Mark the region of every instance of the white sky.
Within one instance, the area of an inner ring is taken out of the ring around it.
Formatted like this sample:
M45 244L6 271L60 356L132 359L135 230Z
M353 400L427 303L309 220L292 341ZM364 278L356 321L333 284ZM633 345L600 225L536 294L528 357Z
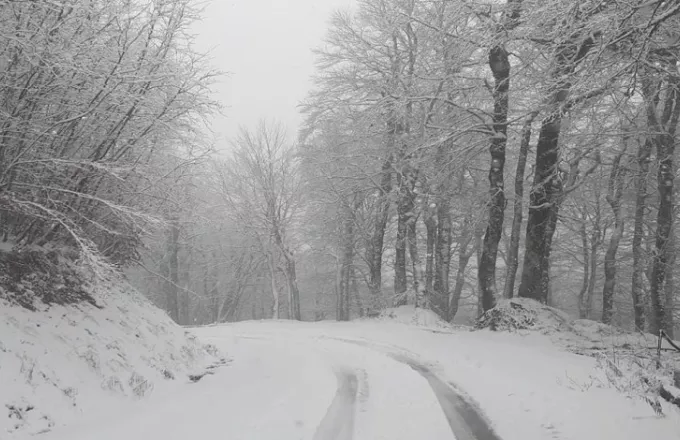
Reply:
M296 107L305 97L311 86L310 76L314 73L314 57L310 50L321 45L331 13L336 9L349 7L354 0L209 0L202 20L194 30L198 50L211 52L214 67L230 74L214 87L215 97L224 107L225 117L216 117L212 128L219 137L218 148L226 147L228 139L236 135L239 125L254 126L260 118L280 120L286 127L291 140L295 137L302 118Z

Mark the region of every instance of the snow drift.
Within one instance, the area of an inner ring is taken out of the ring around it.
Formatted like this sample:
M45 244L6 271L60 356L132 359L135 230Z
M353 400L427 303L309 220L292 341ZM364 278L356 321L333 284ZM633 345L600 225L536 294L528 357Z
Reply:
M127 399L144 397L157 388L176 381L188 381L189 375L216 361L218 354L213 348L202 344L171 321L165 313L152 306L119 275L112 271L100 275L96 282L90 280L80 268L57 253L32 250L20 252L0 252L0 438L45 432L56 426L69 423L85 412L92 413L124 403Z
M509 332L535 332L547 336L557 345L571 352L595 358L601 375L598 381L632 398L641 399L646 402L660 415L664 412L662 403L659 398L680 407L680 392L675 385L676 381L674 377L680 370L680 353L671 349L663 350L661 356L657 355L657 336L640 332L632 332L598 322L584 319L571 320L569 316L561 311L529 299L514 298L507 300L502 300L495 308L488 311L479 318L475 328Z

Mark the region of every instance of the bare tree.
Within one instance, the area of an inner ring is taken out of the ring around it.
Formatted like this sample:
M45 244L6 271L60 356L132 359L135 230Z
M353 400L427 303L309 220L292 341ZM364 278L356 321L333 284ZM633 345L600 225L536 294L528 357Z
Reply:
M295 220L301 203L301 181L297 171L298 163L294 155L294 149L288 141L284 130L280 124L261 121L253 132L244 128L232 144L233 152L232 158L220 164L218 171L218 182L221 194L231 216L240 225L243 230L257 239L266 258L274 301L273 312L274 318L278 318L280 296L277 284L278 272L283 275L288 302L288 318L301 320L300 302L295 259L293 248Z

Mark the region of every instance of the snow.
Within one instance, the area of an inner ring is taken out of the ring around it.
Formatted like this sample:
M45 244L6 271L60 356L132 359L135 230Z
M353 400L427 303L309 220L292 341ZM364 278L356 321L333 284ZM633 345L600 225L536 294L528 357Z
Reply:
M472 398L484 411L503 440L556 438L565 440L604 439L638 439L642 434L659 438L677 438L680 431L680 414L665 404L666 417L658 417L646 402L629 398L607 383L596 359L567 352L552 343L549 337L538 334L516 334L460 331L451 333L433 332L429 329L387 322L300 324L258 322L196 330L200 336L207 331L218 332L234 338L247 337L273 338L310 344L314 341L337 338L364 342L374 346L375 351L404 353L419 359ZM400 401L388 393L389 400L376 405L393 412L392 424L403 416L394 406ZM387 379L393 388L403 387L405 382L395 371L389 370ZM422 417L423 411L412 411L409 420ZM385 376L377 373L370 377L368 383ZM345 358L351 358L347 351L343 351Z
M450 327L426 311L405 307L391 310L379 318L348 323L271 321L250 322L190 329L202 341L230 354L231 362L195 383L180 381L131 404L122 405L97 416L91 414L41 437L47 440L121 439L132 440L201 438L256 439L309 439L402 440L418 438L454 439L448 418L431 382L418 370L426 369L482 411L484 417L502 440L680 439L680 411L665 402L660 403L664 415L657 415L641 391L634 389L640 374L620 353L639 336L585 321L570 322L558 313L527 303L533 325L515 331L497 332ZM102 402L100 382L83 379L78 386L78 398L92 392L91 404ZM49 361L50 367L59 370L67 366ZM110 368L110 361L101 361L99 369ZM140 374L151 377L153 373L140 367ZM638 343L649 344L643 335ZM74 373L76 377L84 375L83 370ZM575 354L575 348L588 355ZM458 436L458 440L474 437Z
M174 324L167 315L151 305L121 279L115 279L91 291L100 309L88 303L70 306L35 304L40 310L33 312L0 299L0 410L0 439L7 439L44 432L96 413L104 413L126 405L132 400L147 397L177 382L187 382L187 375L217 360L194 336Z
M111 440L128 439L210 439L221 438L233 440L280 438L285 439L311 438L318 420L322 418L335 390L335 378L322 361L288 344L275 345L265 340L251 340L229 343L234 362L214 375L206 376L198 382L179 389L173 394L151 398L113 416L103 417L85 424L77 424L55 431L43 438L68 440L83 439ZM304 364L304 376L299 373Z
M418 308L412 305L405 305L394 308L388 308L383 311L377 319L381 321L391 322L424 327L450 329L451 325L440 319L436 313L428 309ZM374 319L368 319L370 322Z

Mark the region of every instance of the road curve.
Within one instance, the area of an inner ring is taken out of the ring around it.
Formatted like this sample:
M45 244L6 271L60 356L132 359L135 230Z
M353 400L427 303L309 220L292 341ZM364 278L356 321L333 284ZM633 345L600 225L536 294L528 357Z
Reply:
M403 353L393 351L386 347L372 344L366 341L342 338L329 338L342 342L358 345L386 355L395 360L408 366L425 378L436 397L456 440L500 440L499 436L493 430L479 409L452 386L440 378L428 367Z
M454 434L456 440L500 440L476 407L470 403L451 386L442 380L428 368L412 359L400 354L390 354L391 357L400 362L407 364L425 378L434 392Z

